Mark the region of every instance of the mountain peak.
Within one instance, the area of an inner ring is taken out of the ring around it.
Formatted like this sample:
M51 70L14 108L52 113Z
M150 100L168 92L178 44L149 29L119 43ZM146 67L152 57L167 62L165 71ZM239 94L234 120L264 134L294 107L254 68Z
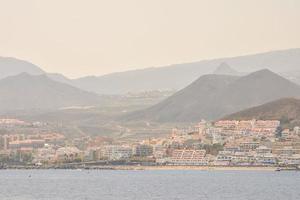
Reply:
M276 73L266 68L267 69L261 69L263 70L256 71L247 75L247 76L242 77L242 79L249 79L254 80L263 79L267 80L268 79L277 79L284 80L288 82L290 80L288 80Z
M238 73L238 72L229 66L226 62L222 62L216 69L213 73L213 74L226 75L237 75Z
M255 73L259 74L258 73L270 74L274 74L272 75L276 74L276 73L267 68L266 68L259 70L255 72L253 72L253 74Z

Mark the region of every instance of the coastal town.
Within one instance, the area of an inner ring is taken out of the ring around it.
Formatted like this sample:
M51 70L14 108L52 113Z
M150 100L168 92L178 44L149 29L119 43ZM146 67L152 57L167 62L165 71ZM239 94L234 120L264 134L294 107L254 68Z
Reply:
M0 125L1 129L13 129L19 127L40 127L36 131L29 133L1 134L0 139L0 164L1 168L33 168L50 168L90 166L95 168L103 166L202 166L243 167L243 166L260 167L298 167L300 164L300 127L295 127L292 129L283 129L279 120L247 120L243 121L231 120L208 122L202 120L198 123L188 127L178 127L171 129L168 136L156 137L139 140L126 140L107 138L96 136L85 136L73 138L69 138L60 133L54 132L48 132L42 129L46 125L40 122L30 123L17 119L0 119Z

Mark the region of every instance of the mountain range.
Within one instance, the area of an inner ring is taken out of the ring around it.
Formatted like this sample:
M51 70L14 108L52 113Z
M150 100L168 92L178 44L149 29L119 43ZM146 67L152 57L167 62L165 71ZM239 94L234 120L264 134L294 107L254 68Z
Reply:
M300 66L300 49L289 49L291 50L275 51L251 55L228 58L223 58L190 63L186 63L161 67L151 68L115 73L97 77L96 76L77 79L74 85L82 89L102 94L123 94L129 92L135 92L148 90L169 89L173 89L178 90L183 88L190 84L202 75L211 74L223 63L225 63L230 66L232 70L236 70L241 74L245 74L266 68L267 68L277 73L288 71L298 70ZM236 73L229 75L237 75Z
M242 75L266 68L281 74L294 81L300 83L300 77L294 76L293 71L299 71L300 65L300 48L298 49L293 49L256 54L236 57L207 60L196 62L172 65L161 67L155 67L109 74L101 76L91 76L74 79L70 79L60 74L47 74L48 77L56 81L68 84L83 90L100 94L125 94L129 92L137 92L153 90L178 90L183 88L190 84L202 75L209 74ZM11 58L0 58L0 79L9 76L16 75L23 72L34 75L44 74L45 72L35 65L25 61Z
M269 70L265 69L241 77L224 75L204 75L187 87L176 93L162 102L147 109L128 114L123 117L124 120L142 120L164 122L196 122L202 119L214 120L235 112L248 108L259 105L278 99L286 97L300 97L300 86L288 80Z

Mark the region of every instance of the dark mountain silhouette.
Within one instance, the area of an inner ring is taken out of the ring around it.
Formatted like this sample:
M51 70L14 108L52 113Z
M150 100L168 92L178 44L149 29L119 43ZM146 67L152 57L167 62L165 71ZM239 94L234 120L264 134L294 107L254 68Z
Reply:
M243 77L239 77L222 75L207 75L201 77L189 86L178 92L164 101L145 110L139 111L129 114L124 117L125 120L146 120L164 122L195 122L204 119L214 120L226 115L248 108L266 103L278 99L286 97L300 97L300 86L299 86L280 76L268 70L261 70Z
M126 115L124 119L129 120L137 120L141 119L147 120L164 122L181 121L197 121L203 118L214 118L213 114L217 111L211 106L218 96L218 94L222 91L230 84L237 80L239 77L224 75L204 75L187 87L170 97L158 104L145 110L139 111Z

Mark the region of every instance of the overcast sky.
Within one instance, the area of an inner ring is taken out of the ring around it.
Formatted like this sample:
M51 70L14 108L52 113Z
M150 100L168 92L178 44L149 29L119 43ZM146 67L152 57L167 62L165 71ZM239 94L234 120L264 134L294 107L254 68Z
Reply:
M294 0L0 0L0 56L7 56L25 59L38 65L48 72L59 72L71 77L77 77L87 75L99 75L119 71L178 63L196 61L203 59L241 55L259 52L300 47L300 0Z

